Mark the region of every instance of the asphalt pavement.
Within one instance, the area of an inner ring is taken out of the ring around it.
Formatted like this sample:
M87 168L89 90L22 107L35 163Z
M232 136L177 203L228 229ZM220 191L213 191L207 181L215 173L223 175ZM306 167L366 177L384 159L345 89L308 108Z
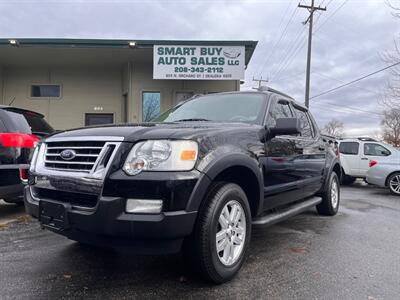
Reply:
M187 270L180 255L166 256L144 256L132 255L126 250L107 250L81 246L74 242L45 230L41 230L37 222L24 215L22 208L0 202L0 299L45 299L72 298L131 299L135 298L218 299L222 298L241 299L400 299L400 197L393 196L385 189L376 188L359 183L351 187L342 187L341 211L334 217L320 217L312 210L269 228L253 230L250 253L246 262L237 277L231 282L216 286L202 281Z

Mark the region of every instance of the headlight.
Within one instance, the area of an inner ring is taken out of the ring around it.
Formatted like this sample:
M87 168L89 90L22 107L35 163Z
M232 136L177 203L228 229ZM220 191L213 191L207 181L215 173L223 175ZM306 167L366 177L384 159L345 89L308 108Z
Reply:
M30 172L34 172L37 159L40 147L42 146L40 145L42 144L38 143L35 148L31 159L30 162Z
M198 151L198 146L196 142L183 140L179 141L159 140L147 140L149 141L140 142L134 145L127 158L122 169L129 175L135 175L143 171L189 171L193 168L197 159Z

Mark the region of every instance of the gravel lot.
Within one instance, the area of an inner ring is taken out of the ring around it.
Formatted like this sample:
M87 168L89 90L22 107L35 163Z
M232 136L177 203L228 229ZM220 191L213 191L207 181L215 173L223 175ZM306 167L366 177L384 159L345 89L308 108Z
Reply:
M249 257L236 279L224 285L214 286L203 282L186 270L180 255L170 256L135 256L124 250L107 250L84 247L48 231L41 230L37 222L25 216L22 208L0 202L0 299L107 298L177 298L290 299L398 299L400 291L400 197L391 196L387 190L375 188L359 183L351 187L342 187L342 205L339 214L333 218L317 216L313 210L269 228L254 230Z

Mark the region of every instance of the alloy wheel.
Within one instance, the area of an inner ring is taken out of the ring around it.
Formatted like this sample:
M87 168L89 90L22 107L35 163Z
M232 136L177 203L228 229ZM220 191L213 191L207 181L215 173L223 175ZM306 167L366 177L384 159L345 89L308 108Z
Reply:
M394 175L390 180L389 184L390 188L394 193L399 194L400 194L400 175Z
M337 207L339 200L339 191L338 184L336 180L333 180L331 187L331 199L332 207L335 208Z
M217 255L221 263L226 266L233 265L240 257L244 249L246 234L246 216L242 206L237 200L230 200L224 207L222 210L218 220L216 238L216 247Z

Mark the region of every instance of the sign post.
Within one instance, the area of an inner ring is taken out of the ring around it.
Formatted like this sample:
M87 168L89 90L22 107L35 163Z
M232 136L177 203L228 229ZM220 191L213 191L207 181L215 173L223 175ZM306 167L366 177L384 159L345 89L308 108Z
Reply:
M154 45L153 62L153 79L191 80L239 80L244 79L245 63L245 46L194 46L164 45Z

